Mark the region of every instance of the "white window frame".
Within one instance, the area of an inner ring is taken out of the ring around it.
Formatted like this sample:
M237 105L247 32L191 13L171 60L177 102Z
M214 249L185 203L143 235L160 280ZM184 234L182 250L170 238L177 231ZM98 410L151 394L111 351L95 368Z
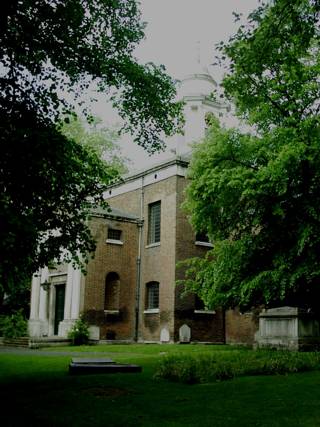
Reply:
M148 205L148 230L147 243L147 247L151 247L160 245L161 239L161 201L157 201Z
M153 281L152 282L148 282L146 285L146 308L143 313L159 313L160 295L160 286L159 282ZM157 302L155 305L153 299L155 298ZM152 294L156 291L156 299L154 294Z
M107 234L107 236L106 243L111 244L119 245L123 245L123 241L121 240L122 234L123 233L122 230L111 228L113 227L108 227ZM120 238L118 239L109 238L108 236L109 234L109 230L116 231L120 232Z

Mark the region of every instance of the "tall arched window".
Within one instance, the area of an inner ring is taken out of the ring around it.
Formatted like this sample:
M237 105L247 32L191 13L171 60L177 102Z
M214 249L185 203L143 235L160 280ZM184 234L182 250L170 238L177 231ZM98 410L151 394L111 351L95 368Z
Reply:
M149 310L159 309L159 283L157 282L150 282L146 284L146 309Z
M104 309L107 310L113 311L117 311L119 310L120 302L120 278L118 274L114 272L109 272L106 277L105 288L105 298Z

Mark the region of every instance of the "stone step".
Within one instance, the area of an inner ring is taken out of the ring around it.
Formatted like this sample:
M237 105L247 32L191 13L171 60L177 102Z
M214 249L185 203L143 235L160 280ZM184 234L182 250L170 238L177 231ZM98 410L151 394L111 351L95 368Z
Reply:
M3 344L4 346L15 347L23 347L28 348L29 346L29 337L21 337L17 338L4 338L3 340Z

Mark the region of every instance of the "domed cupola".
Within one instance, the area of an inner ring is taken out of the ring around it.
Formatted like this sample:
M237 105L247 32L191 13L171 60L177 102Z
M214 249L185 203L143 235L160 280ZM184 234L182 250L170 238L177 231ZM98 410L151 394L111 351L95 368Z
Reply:
M200 52L200 46L197 42L196 53L196 59L190 71L181 81L178 90L178 98L184 101L184 113L185 119L184 134L179 136L176 150L178 155L185 155L191 151L191 144L204 138L206 129L205 117L209 111L218 116L221 111L226 109L226 105L214 99L213 92L218 85L212 77L207 67L201 63Z

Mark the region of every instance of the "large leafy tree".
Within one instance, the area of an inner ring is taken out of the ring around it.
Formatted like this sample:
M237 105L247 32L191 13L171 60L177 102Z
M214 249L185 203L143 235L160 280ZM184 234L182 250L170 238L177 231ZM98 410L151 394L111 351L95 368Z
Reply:
M98 156L104 163L107 170L111 166L121 174L127 173L128 169L127 164L131 161L123 155L119 145L118 144L120 136L118 128L110 128L105 126L100 118L95 116L89 116L87 119L79 117L75 115L71 115L60 121L59 128L63 135L70 139L74 140Z
M117 168L105 166L94 151L63 135L57 125L60 116L72 110L71 99L80 103L84 93L92 84L101 91L109 94L120 114L125 120L125 129L132 132L136 141L151 152L162 147L161 135L174 133L180 113L180 106L174 102L175 90L172 79L166 75L163 69L152 64L140 65L133 56L134 48L144 35L137 2L133 0L14 0L3 3L0 19L0 125L1 135L0 180L0 290L7 292L37 269L66 252L79 264L95 246L86 224L86 219L92 205L102 201L102 188L118 176Z
M110 94L120 114L125 120L125 129L132 131L137 142L151 151L161 147L161 132L168 134L174 132L180 105L173 102L175 91L172 79L163 71L163 67L157 67L151 63L144 65L139 64L133 55L134 49L144 36L144 24L141 19L136 0L13 0L5 3L1 16L0 29L1 97L8 103L14 99L36 107L38 112L45 116L58 117L62 105L66 106L66 101L59 95L64 91L79 96L94 82L100 91Z
M191 183L187 192L186 208L196 229L207 232L215 246L204 259L189 259L185 283L188 289L199 293L208 305L239 306L292 304L317 308L320 295L320 270L319 265L320 243L320 189L319 74L320 68L319 31L320 2L316 0L276 0L267 5L263 5L251 14L249 26L240 28L236 35L225 45L219 47L230 58L229 71L223 82L226 96L235 102L239 115L255 127L252 134L245 134L235 129L224 129L214 120L208 137L195 151L190 171Z

